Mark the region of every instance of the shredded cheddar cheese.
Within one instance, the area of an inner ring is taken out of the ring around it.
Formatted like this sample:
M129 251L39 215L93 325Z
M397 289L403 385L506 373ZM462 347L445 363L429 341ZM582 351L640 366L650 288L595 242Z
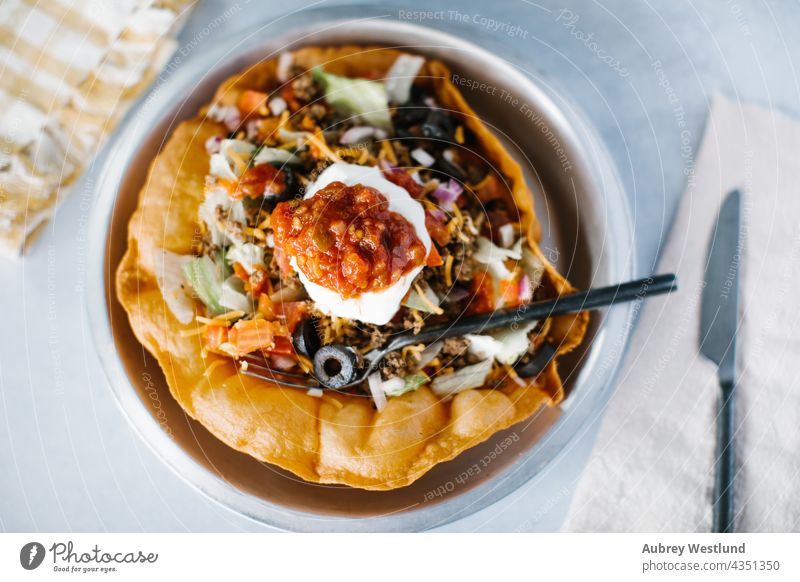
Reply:
M445 273L444 271L445 283L449 289L453 284L452 275L452 268L454 259L453 255L449 254L445 260Z

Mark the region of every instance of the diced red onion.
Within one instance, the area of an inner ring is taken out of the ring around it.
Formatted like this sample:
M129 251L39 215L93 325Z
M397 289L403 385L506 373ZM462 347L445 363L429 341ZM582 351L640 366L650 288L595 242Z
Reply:
M236 131L241 123L241 116L237 107L233 106L223 106L216 104L211 106L207 113L207 117L217 122L223 123L230 132Z
M527 274L523 274L519 281L518 288L518 297L521 303L525 303L530 301L533 297L533 288L530 279Z
M219 152L221 143L223 138L220 136L214 136L205 141L205 148L208 154L211 155Z
M236 131L239 127L241 123L241 117L238 108L234 107L227 107L224 115L223 122L227 129L232 132Z
M435 158L422 148L416 148L410 152L410 156L419 163L423 166L427 167L431 167L435 162Z
M258 120L252 120L246 123L246 136L248 140L252 140L258 135L259 131L259 124L260 124Z
M463 187L454 180L450 179L447 184L440 183L432 193L432 195L440 204L445 210L451 210L454 203L463 192Z
M427 211L433 218L439 222L445 222L447 218L445 213L440 209L436 208L434 209L428 209Z

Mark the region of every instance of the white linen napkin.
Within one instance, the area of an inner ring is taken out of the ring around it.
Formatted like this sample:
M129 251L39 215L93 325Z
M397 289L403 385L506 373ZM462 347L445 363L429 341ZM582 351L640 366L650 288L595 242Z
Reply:
M722 199L734 187L743 190L743 244L740 285L743 320L739 335L737 413L736 531L796 531L800 526L800 396L798 365L800 361L800 154L800 124L775 112L719 98L715 99L696 164L660 262L659 272L677 272L680 291L666 298L652 298L645 303L617 389L603 419L592 458L576 490L564 531L679 532L710 531L711 518L716 402L719 392L715 366L698 353L700 297L708 243Z

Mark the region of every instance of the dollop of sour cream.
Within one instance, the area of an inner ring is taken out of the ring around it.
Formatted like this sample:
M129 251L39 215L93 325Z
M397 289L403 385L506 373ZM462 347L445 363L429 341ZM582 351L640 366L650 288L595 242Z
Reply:
M357 297L345 298L335 291L311 282L297 265L293 257L291 263L309 295L322 313L379 325L383 325L389 322L399 309L415 278L424 267L420 265L401 276L399 280L390 286L379 291L363 293ZM348 186L362 185L374 188L386 197L389 203L389 210L396 212L408 220L414 228L417 236L425 247L426 255L430 252L432 243L425 224L425 212L421 203L411 197L405 189L391 182L384 177L379 168L370 166L362 166L340 162L327 167L307 189L304 198L309 199L320 190L334 182L341 182Z

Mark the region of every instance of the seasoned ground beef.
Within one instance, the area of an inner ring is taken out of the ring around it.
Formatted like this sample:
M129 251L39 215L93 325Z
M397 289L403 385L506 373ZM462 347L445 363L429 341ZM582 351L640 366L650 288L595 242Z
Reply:
M444 357L453 358L460 356L467 351L469 345L469 341L462 337L457 337L453 338L449 338L445 339L441 353Z
M315 81L310 73L307 73L300 76L292 82L292 87L295 97L302 101L309 102L314 100L321 96L323 92L322 87Z

